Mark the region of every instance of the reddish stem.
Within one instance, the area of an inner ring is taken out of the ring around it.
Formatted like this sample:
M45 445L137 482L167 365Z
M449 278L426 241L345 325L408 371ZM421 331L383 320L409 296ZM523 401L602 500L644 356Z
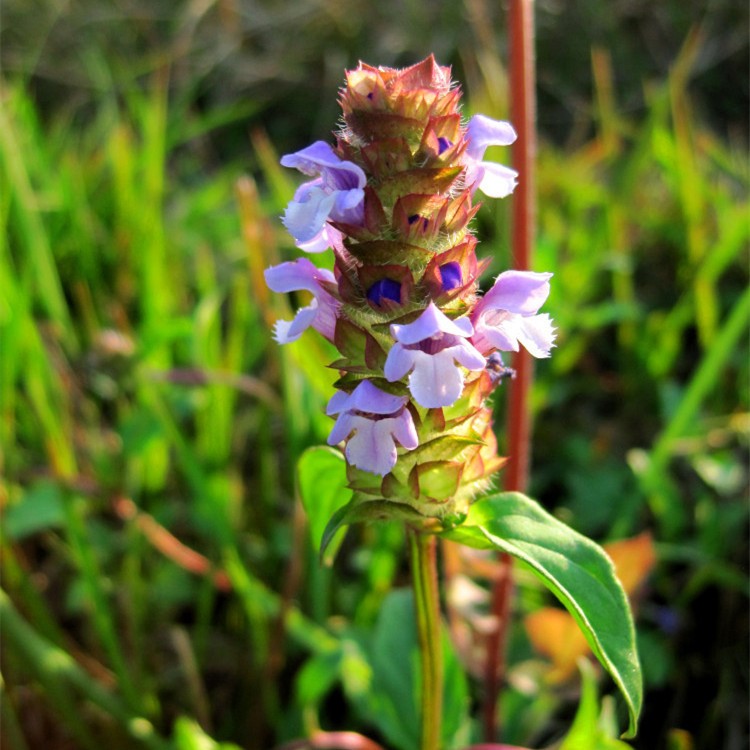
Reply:
M512 0L510 7L510 50L511 118L518 131L518 138L513 148L513 164L519 173L519 184L513 196L512 246L515 268L519 270L531 269L535 236L536 204L535 196L536 188L535 172L536 146L535 117L536 117L533 0ZM516 371L516 378L511 381L508 424L509 460L504 473L506 489L522 491L526 488L529 467L531 422L528 401L533 369L531 356L522 348L514 357L512 366Z
M280 746L275 750L384 750L383 747L363 735L353 732L333 732L317 731L309 739L295 740Z
M516 270L527 270L531 267L535 224L535 175L534 170L536 151L535 126L535 77L533 0L511 0L509 16L510 59L511 118L519 136L513 148L513 166L519 173L519 184L513 196L512 246ZM504 658L511 600L513 595L512 560L508 554L500 554L498 578L493 583L492 610L497 620L497 628L488 636L485 674L484 723L485 740L492 742L499 732L500 720L497 703L505 667ZM524 491L527 484L530 450L531 420L529 410L529 392L533 373L531 356L523 349L514 356L512 366L517 371L509 390L508 439L509 460L504 470L504 485L507 490Z
M485 672L484 676L485 692L483 710L483 717L486 741L490 742L494 740L499 730L500 720L498 706L498 697L505 670L505 645L508 629L511 601L513 592L512 559L508 554L502 553L499 558L497 578L493 582L491 594L491 608L496 621L496 628L487 636Z
M139 510L129 497L117 496L113 501L114 510L121 519L134 522L152 545L160 552L185 570L197 575L211 576L214 584L221 591L231 591L232 585L226 572L220 569L215 569L207 558L184 544L159 523L151 516Z

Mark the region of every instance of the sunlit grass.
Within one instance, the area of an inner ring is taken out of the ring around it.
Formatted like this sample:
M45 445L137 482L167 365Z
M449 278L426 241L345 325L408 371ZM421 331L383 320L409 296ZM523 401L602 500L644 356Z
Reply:
M4 709L11 727L28 708L44 710L79 747L167 747L177 715L202 716L205 731L252 748L268 747L336 716L326 702L334 688L352 694L363 687L345 682L366 667L350 628L371 628L384 597L399 580L402 538L389 527L367 527L363 548L334 571L320 568L295 496L294 465L304 447L324 442L329 424L322 410L335 378L329 349L311 335L282 350L271 342L271 324L291 311L273 308L262 279L263 268L292 256L277 219L295 188L264 131L257 130L248 144L258 183L246 174L247 163L206 167L197 140L213 128L253 110L251 106L187 116L170 101L166 79L158 77L123 100L103 97L92 120L42 122L23 84L3 83L0 130L0 408L3 538ZM690 39L666 84L648 90L648 113L636 121L617 110L605 53L594 53L597 111L593 137L565 151L544 143L539 158L539 233L535 266L556 271L549 308L561 334L553 359L539 366L537 384L539 488L563 515L570 512L564 477L599 471L597 531L623 536L652 527L666 560L689 561L680 574L695 595L712 583L747 591L738 563L747 511L741 500L748 363L742 349L750 312L747 293L748 161L694 121L685 82L696 42ZM518 743L532 743L528 728L550 717L556 704L546 686L534 708L515 693L518 720L507 727ZM652 649L667 664L675 655L652 621L646 624ZM690 610L691 597L671 601L665 573L656 591L680 615ZM177 748L187 748L199 729L184 721L174 733ZM504 268L503 229L485 245L495 250L494 273ZM630 494L623 503L606 495L621 480ZM11 750L25 750L20 733L8 731ZM618 468L607 475L609 451L620 458ZM503 83L485 75L488 92ZM123 498L138 512L124 513Z

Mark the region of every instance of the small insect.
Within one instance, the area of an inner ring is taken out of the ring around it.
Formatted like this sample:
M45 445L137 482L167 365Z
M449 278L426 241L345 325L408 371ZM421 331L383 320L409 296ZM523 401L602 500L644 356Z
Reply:
M486 359L486 369L493 383L497 385L503 380L508 378L513 379L516 375L516 371L512 368L505 366L501 356L499 352L494 352Z

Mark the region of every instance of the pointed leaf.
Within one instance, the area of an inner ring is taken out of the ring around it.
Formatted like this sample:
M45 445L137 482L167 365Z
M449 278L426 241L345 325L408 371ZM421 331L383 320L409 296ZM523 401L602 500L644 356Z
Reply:
M589 653L589 647L584 635L573 618L566 611L551 607L543 607L524 618L524 623L533 647L542 654L550 658L554 666L546 678L554 683L566 680L576 672L579 658ZM618 578L626 594L630 595L637 590L656 563L656 557L652 537L647 531L638 536L613 542L603 545L604 550L612 561Z
M330 544L338 532L348 525L353 522L358 504L351 502L345 506L338 509L330 518L325 528L321 539L319 551L320 558L323 559Z
M391 747L401 750L412 750L419 746L420 733L418 696L420 675L419 662L419 644L412 591L405 589L398 589L390 592L383 601L374 631L370 637L362 640L362 645L372 669L372 680L367 690L351 697L368 721L377 727ZM456 740L462 736L467 728L469 700L466 678L444 629L442 633L444 669L443 692L443 711L441 729L444 747L455 747Z
M447 538L477 548L502 550L527 563L533 571L564 605L577 621L594 653L610 674L625 698L630 714L629 728L626 736L634 736L642 702L642 678L636 649L634 625L627 599L606 553L595 543L571 529L546 512L534 501L518 493L504 493L486 497L473 505L464 524L443 534Z
M326 447L313 447L305 451L299 459L297 467L300 498L308 516L312 541L315 546L321 545L329 519L337 511L348 504L352 497L352 491L348 488L345 459L339 451ZM330 565L343 538L343 534L339 534L325 561ZM330 546L333 541L333 536L326 541L326 547Z
M597 689L596 680L592 664L582 658L579 663L582 677L582 684L581 695L577 712L570 730L563 740L559 750L628 750L629 745L611 736L602 728Z

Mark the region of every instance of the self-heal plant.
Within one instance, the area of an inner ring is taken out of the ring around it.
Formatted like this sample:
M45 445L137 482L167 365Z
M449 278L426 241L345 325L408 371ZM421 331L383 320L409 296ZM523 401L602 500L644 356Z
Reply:
M472 546L502 550L526 561L578 620L595 652L626 696L634 729L640 701L639 672L628 605L607 558L596 545L559 523L531 501L516 493L486 495L504 459L497 455L489 398L510 371L503 364L502 353L526 348L534 357L548 357L556 339L550 316L539 312L549 294L552 274L505 270L482 295L479 276L488 263L478 260L470 222L476 211L475 194L502 198L512 193L519 177L513 169L484 159L488 146L509 146L517 137L511 125L478 114L466 120L459 110L460 94L447 69L430 58L403 71L364 65L347 73L340 100L344 120L333 145L320 141L281 160L312 178L298 189L282 219L301 251L333 253L333 272L320 269L305 257L266 270L267 284L276 292L308 291L314 299L290 321L279 321L274 335L281 344L297 340L310 327L332 342L339 350L337 392L328 403L327 414L336 419L327 442L343 446L352 499L329 520L324 546L343 524L383 518L401 519L409 526L417 619L422 655L421 748L431 750L441 747L441 643L434 542L438 534Z
M344 394L354 394L364 381L370 384L369 394L386 393L405 399L402 406L414 420L417 437L404 443L402 434L392 433L398 447L394 460L393 441L372 442L369 452L347 449L351 482L361 500L383 497L391 502L410 505L426 518L456 518L465 515L472 500L499 466L492 439L488 445L489 415L486 399L498 382L487 373L486 359L493 351L518 349L509 343L512 317L542 304L535 274L520 274L508 298L508 320L488 308L477 331L471 319L479 301L479 265L469 223L474 214L473 195L478 190L490 196L507 196L513 189L517 176L513 169L482 160L488 145L510 145L516 137L511 125L478 115L463 123L458 107L459 93L447 70L430 59L403 72L364 66L349 72L341 98L345 124L334 148L322 141L282 158L282 163L315 178L301 185L282 218L300 248L312 253L332 248L335 278L303 259L267 270L267 281L274 291L306 290L313 293L313 303L299 312L294 321L277 323L276 337L281 343L294 340L310 325L339 346L343 357L336 364L342 374L338 386ZM533 354L546 357L554 341L554 330L548 324L541 342L534 338ZM345 434L338 422L333 436L360 446L365 423ZM503 290L491 289L487 299L503 298ZM530 338L520 335L515 340L524 343Z

